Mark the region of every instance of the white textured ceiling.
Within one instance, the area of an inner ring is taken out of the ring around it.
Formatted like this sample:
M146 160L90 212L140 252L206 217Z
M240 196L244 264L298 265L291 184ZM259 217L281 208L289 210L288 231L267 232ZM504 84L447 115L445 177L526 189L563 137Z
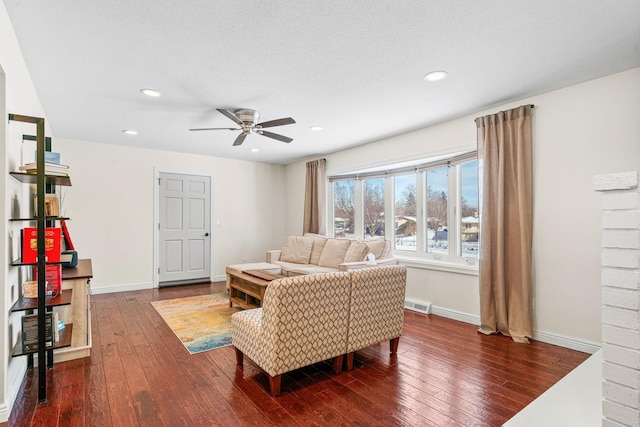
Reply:
M640 66L640 0L544 0L532 1L490 0L324 1L166 0L107 1L85 0L3 0L55 137L195 153L240 159L283 163L381 139L514 100ZM233 123L215 109L241 107L259 110L263 121L292 116L297 124L268 129L295 139L289 144L251 134L240 147L232 147L237 131L188 132L193 127L233 127ZM425 72L441 69L448 71L450 77L436 84L423 81ZM141 96L140 88L155 88L164 94L156 99ZM123 135L122 129L137 129L138 136ZM325 127L321 133L308 130L311 124ZM253 146L262 150L257 153L248 152Z

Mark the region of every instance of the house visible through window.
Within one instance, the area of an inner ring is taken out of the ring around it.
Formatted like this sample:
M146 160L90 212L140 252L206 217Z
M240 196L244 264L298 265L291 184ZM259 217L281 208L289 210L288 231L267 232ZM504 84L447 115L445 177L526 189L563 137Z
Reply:
M475 152L464 152L436 158L418 160L409 165L390 165L369 170L349 172L330 177L333 204L331 221L335 237L351 237L367 239L388 239L393 243L395 255L429 259L435 262L474 264L478 258L480 232L479 223L478 165Z

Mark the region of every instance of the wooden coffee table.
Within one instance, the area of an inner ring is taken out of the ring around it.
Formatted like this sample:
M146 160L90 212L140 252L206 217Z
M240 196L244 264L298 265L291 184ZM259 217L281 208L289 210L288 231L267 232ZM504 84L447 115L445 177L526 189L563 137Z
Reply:
M261 307L265 292L269 283L275 279L285 277L281 275L272 273L265 270L251 270L241 271L234 269L226 268L227 282L229 285L229 306L232 307L234 303L237 306L245 309L249 309Z

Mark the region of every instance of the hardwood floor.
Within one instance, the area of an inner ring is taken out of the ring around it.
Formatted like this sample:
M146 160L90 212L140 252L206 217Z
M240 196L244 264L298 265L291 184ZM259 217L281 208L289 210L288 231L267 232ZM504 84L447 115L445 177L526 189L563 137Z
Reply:
M246 358L243 371L236 369L234 352L231 346L196 354L191 356L148 302L223 291L224 282L208 284L92 296L92 328L93 346L90 358L56 364L48 373L48 402L37 405L37 369L28 372L9 421L8 426L243 426L351 426L429 426L499 426L587 358L586 354L539 342L528 345L516 344L508 337L478 335L475 326L432 315L423 315L406 310L404 327L397 356L390 356L386 342L356 353L353 371L334 375L331 360L283 375L281 396L272 399L268 391L268 377Z

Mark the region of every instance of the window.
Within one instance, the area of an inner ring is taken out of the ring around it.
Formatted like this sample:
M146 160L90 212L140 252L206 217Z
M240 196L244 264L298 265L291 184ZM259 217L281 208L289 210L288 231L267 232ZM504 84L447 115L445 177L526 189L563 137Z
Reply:
M460 239L461 257L478 259L479 241L479 206L478 199L479 195L478 186L478 175L477 160L465 162L460 165L460 213Z
M385 205L384 190L384 178L375 178L371 179L367 179L363 181L363 205L362 216L363 214L364 235L365 239L372 238L384 238L385 232L385 226L384 209Z
M416 223L417 216L416 193L416 173L408 175L399 175L394 177L394 196L395 200L394 207L394 237L393 241L395 250L416 251L417 228Z
M425 228L427 235L427 239L426 252L441 255L448 255L449 251L448 232L448 219L449 215L448 202L448 188L449 184L448 175L448 166L431 169L426 171L426 187L425 198L426 202L425 223Z
M333 228L335 237L352 237L364 239L388 239L393 243L395 255L412 259L423 258L433 263L456 264L475 264L478 258L480 232L479 223L478 164L475 151L436 158L417 160L411 166L403 165L391 166L330 177L333 203Z
M355 180L335 181L333 187L333 202L334 208L333 212L334 232L334 236L339 237L354 237L355 223L355 198L354 194Z

